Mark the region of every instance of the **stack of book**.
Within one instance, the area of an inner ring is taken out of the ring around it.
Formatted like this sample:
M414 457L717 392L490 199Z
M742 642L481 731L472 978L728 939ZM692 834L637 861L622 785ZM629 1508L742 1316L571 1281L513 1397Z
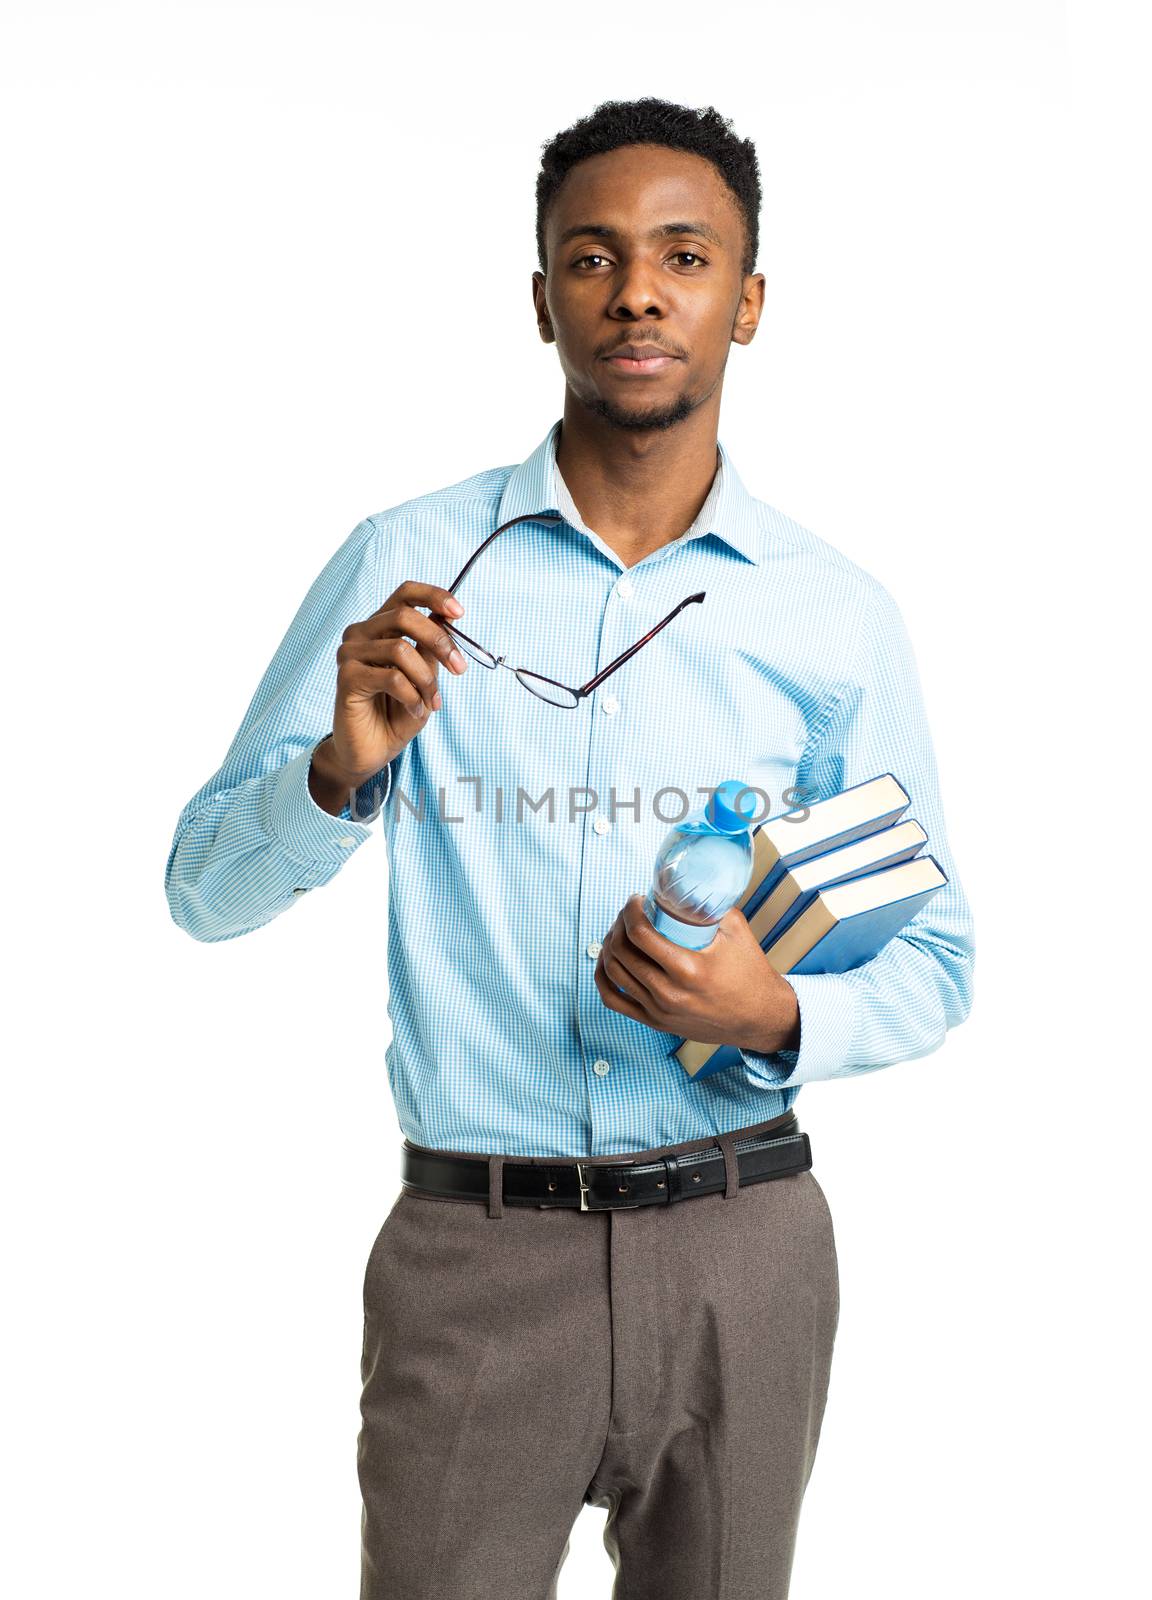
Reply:
M753 831L754 858L748 885L738 905L776 971L783 974L846 972L873 957L949 881L932 855L918 855L928 836L912 817L901 818L911 799L892 774L886 773L805 808L761 823ZM673 1052L691 1077L705 1076L742 1060L736 1046L686 1040Z

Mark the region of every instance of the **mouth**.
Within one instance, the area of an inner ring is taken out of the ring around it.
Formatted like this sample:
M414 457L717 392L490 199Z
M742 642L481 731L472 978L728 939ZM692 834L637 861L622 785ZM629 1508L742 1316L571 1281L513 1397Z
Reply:
M629 353L618 352L606 358L607 364L618 371L631 374L655 373L674 364L679 358L662 353L642 354L634 357Z

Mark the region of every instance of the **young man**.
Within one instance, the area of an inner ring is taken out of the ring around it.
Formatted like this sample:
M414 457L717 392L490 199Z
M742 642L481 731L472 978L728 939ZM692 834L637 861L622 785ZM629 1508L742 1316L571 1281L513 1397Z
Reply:
M755 151L721 116L650 99L604 105L546 146L537 188L538 270L531 285L540 338L556 346L566 383L562 416L520 466L494 468L361 521L317 577L267 670L221 768L181 813L165 877L173 919L197 940L231 939L261 927L340 871L380 816L390 860L388 1075L403 1133L401 1192L378 1235L366 1267L360 1479L363 1493L362 1600L543 1600L554 1595L571 1528L584 1501L608 1508L605 1540L629 1600L783 1600L824 1410L840 1299L833 1224L793 1107L801 1086L928 1054L970 1011L973 923L950 852L912 646L892 597L868 572L745 488L717 432L728 350L752 342L765 297L756 262L760 190ZM737 910L728 912L706 951L684 950L654 931L640 908L667 827L729 776L763 790L772 816L888 771L898 776L950 882L876 957L849 973L780 977ZM683 1038L736 1044L742 1064L695 1081L671 1053Z

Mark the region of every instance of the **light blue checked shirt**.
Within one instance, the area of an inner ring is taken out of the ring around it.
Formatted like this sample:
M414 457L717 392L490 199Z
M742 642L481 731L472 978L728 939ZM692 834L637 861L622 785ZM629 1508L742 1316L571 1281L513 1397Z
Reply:
M713 487L693 527L629 568L581 519L555 467L558 421L524 463L493 468L366 518L350 532L314 581L266 670L221 766L180 812L165 873L171 918L198 941L226 941L258 929L334 878L381 823L388 853L389 1082L403 1134L425 1147L540 1156L604 1155L696 1139L768 1119L790 1108L804 1083L865 1072L934 1052L973 1003L973 920L949 850L932 745L912 648L895 601L878 581L836 549L745 489L722 442ZM725 778L760 788L760 818L826 797L886 771L901 781L949 882L876 957L849 973L789 976L802 1018L799 1051L741 1052L742 1064L693 1081L672 1054L681 1041L605 1007L592 977L600 945L629 895L646 890L666 831ZM694 591L707 591L573 711L544 705L504 670L439 671L443 708L339 817L317 806L307 785L312 749L331 731L339 645L346 625L367 618L407 578L448 585L496 525L525 512L562 512L564 523L517 523L486 548L460 586L466 632L497 654L578 688Z

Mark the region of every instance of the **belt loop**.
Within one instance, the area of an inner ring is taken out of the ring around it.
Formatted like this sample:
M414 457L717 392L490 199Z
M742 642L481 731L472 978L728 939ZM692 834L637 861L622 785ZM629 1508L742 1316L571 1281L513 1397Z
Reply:
M489 1163L489 1187L488 1214L490 1218L502 1218L503 1180L503 1172L504 1154L490 1154L488 1159Z
M725 1198L729 1199L736 1195L740 1186L740 1177L737 1157L734 1148L736 1132L717 1134L717 1141L723 1153L726 1179Z

